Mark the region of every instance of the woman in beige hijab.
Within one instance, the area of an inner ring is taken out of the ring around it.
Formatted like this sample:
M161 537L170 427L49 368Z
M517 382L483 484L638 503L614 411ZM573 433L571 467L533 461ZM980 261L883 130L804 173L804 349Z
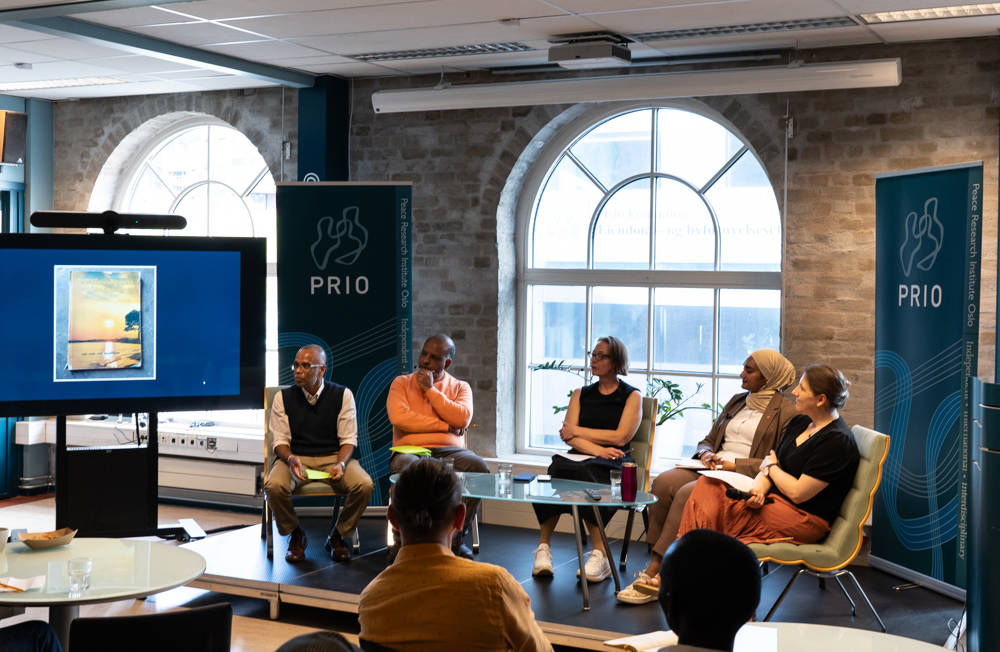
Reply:
M694 457L701 460L706 467L735 471L754 478L764 457L777 446L786 425L796 414L793 404L785 398L782 392L796 381L794 365L777 351L769 349L754 351L746 360L741 375L743 392L732 397L714 423L707 437L698 444ZM663 555L669 546L676 538L685 504L699 476L697 471L675 468L657 475L650 490L659 500L647 508L649 518L647 540L653 543L650 563L633 583L618 593L619 602L639 604L655 601L659 586L659 571Z

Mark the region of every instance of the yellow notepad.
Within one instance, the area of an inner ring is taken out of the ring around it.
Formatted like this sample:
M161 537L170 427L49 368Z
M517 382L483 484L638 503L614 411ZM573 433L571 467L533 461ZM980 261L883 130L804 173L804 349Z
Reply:
M307 479L312 480L317 480L330 478L330 473L314 469L308 468L304 470Z
M407 445L400 446L395 446L390 448L391 451L402 454L409 454L421 456L431 456L431 451L427 448L419 446Z

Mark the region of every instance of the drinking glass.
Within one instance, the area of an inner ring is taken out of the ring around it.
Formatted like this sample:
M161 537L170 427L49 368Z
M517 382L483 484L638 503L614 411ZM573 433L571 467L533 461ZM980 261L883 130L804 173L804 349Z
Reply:
M67 563L69 578L69 591L70 597L80 597L89 587L92 568L92 559L88 557L78 557L69 559Z
M498 486L502 493L506 493L510 490L512 483L512 477L513 465L510 463L500 463L498 466L497 480L498 478Z
M614 469L610 471L610 498L613 500L621 500L622 469Z

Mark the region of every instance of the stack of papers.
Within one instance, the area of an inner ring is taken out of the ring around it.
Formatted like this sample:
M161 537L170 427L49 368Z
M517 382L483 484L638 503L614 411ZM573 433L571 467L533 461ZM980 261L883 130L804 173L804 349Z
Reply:
M728 485L745 492L749 492L753 485L754 478L732 471L712 470L703 470L698 472L708 477L720 480Z
M40 575L35 577L25 578L4 577L0 578L0 592L19 592L36 590L40 590L45 586L46 575Z
M409 454L421 456L431 456L431 450L425 447L409 445L402 445L400 446L394 446L390 448L391 451L402 454Z
M658 631L650 633L604 641L607 646L622 648L629 652L648 652L657 650L663 647L677 644L679 638L671 631Z

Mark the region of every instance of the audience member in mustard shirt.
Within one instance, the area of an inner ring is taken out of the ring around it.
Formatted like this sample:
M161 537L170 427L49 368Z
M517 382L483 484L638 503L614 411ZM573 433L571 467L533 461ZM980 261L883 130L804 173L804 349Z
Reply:
M472 393L469 384L453 377L448 372L455 354L455 344L448 335L439 334L426 339L419 357L419 368L414 373L397 377L391 384L387 401L387 414L393 426L393 446L411 445L429 448L435 459L450 460L454 465L455 470L486 473L490 470L483 459L464 447L464 433L471 422L473 406ZM390 462L390 473L399 473L421 458L416 455L393 453ZM452 549L455 553L471 559L472 552L462 542L464 531L457 535ZM471 518L478 506L478 500L467 500L466 507ZM392 554L398 550L398 545L393 547Z
M510 651L553 651L535 620L528 595L508 571L498 566L459 558L448 549L454 533L461 530L466 514L458 478L444 463L430 459L424 459L410 466L398 476L387 518L401 533L402 547L394 563L377 576L361 593L358 614L361 638L403 652Z

